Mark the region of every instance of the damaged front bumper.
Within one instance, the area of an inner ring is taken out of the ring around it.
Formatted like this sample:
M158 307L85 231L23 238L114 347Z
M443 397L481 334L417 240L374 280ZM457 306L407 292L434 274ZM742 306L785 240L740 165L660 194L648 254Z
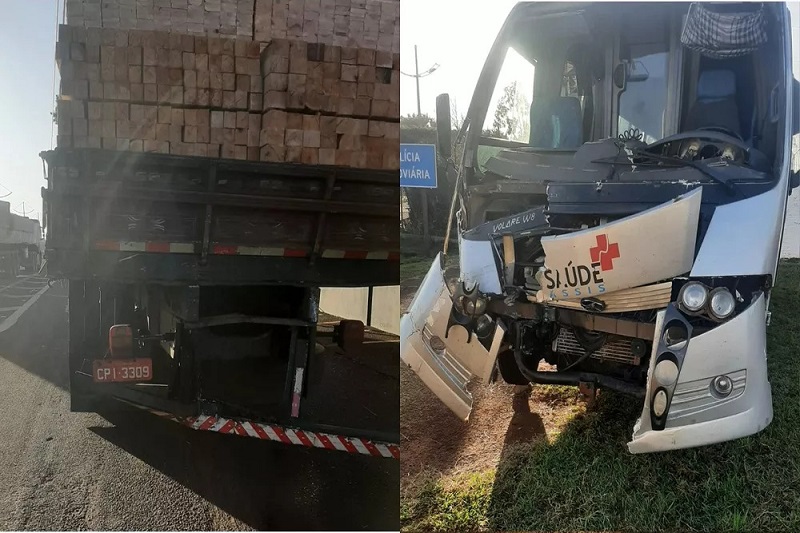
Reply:
M650 404L657 385L654 378L656 359L665 349L662 343L655 341L648 377L648 388L642 414L634 429L633 439L628 445L629 451L636 454L673 450L707 445L736 439L760 432L771 422L773 414L771 393L766 364L766 297L762 292L744 312L725 323L696 337L689 339L668 409L663 429L653 428ZM716 394L711 381L720 376L726 376L731 382L731 391L726 397ZM661 311L656 326L656 332L662 331L667 311Z
M470 335L463 326L456 324L448 326L453 306L452 297L444 278L441 253L434 260L407 312L402 316L400 326L400 344L401 358L434 394L462 420L467 420L472 409L472 398L467 388L468 382L476 377L488 382L491 378L499 349L505 333L503 326L498 322L492 335L490 349L486 349L475 335Z
M735 316L694 337L691 324L675 305L672 279L692 271L702 191L697 189L660 206L613 222L567 234L540 238L545 258L543 276L552 286L543 285L533 301L541 306L585 311L583 297L591 295L604 306L590 316L599 321L609 314L647 309L658 310L656 325L648 321L653 341L643 409L628 447L631 453L647 453L707 445L751 435L764 429L772 420L772 402L766 367L766 286L756 289L749 304ZM506 332L503 320L516 320L499 313L491 334L483 342L453 321L453 297L444 279L441 254L433 262L408 311L400 318L401 358L447 406L463 421L469 418L473 402L467 384L475 377L488 382L494 375L496 361ZM504 292L499 264L514 265L514 247L509 254L498 257L491 241L468 239L462 234L460 241L461 276L466 287L474 285L483 293L496 296ZM675 363L667 385L657 380L656 366L665 356ZM678 342L663 331L676 321L685 326L686 340ZM721 378L731 389L722 393L714 385ZM667 404L654 403L659 392L666 392ZM552 378L572 378L555 372Z

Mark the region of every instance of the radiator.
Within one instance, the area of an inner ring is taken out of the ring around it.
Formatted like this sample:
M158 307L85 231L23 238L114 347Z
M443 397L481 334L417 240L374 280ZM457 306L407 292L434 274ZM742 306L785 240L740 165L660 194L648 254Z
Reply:
M614 337L601 348L593 353L590 357L596 359L608 362L613 362L637 366L640 364L640 358L634 355L631 347L632 339ZM572 330L568 328L562 327L554 344L554 349L557 353L579 357L584 355L585 351L576 338Z

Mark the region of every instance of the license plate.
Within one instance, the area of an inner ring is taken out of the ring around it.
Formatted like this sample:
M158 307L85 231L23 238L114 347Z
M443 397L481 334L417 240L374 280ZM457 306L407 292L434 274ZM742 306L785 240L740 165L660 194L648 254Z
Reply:
M109 382L140 382L152 380L152 360L149 358L138 358L136 359L124 359L117 360L111 359L97 360L93 361L93 380L98 383Z

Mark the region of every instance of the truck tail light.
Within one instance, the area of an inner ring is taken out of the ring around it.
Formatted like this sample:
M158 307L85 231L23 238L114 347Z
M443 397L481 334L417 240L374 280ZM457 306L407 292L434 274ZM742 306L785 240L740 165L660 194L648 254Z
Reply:
M111 357L122 358L131 357L133 349L133 333L132 328L128 325L114 325L109 330L109 350Z

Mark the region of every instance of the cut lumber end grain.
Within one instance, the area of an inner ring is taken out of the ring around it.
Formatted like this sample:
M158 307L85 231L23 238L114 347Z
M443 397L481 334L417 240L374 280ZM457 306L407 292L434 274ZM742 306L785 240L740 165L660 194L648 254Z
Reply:
M267 162L284 162L286 158L286 146L270 145L260 147L260 160Z
M62 90L58 113L65 121L59 125L58 137L64 145L243 159L379 168L383 163L394 164L392 156L383 157L385 151L398 152L399 129L399 56L386 50L356 46L357 40L337 44L320 40L326 24L323 13L294 30L295 38L287 39L287 30L275 33L270 43L237 38L219 21L220 36L189 35L186 30L163 26L159 30L133 29L128 30L77 28L62 30L56 47ZM311 0L304 9L326 11ZM258 18L257 8L250 6L250 19ZM252 0L263 8L272 1ZM230 0L223 0L220 4L240 5ZM200 0L171 0L178 3ZM304 42L303 36L317 41Z

